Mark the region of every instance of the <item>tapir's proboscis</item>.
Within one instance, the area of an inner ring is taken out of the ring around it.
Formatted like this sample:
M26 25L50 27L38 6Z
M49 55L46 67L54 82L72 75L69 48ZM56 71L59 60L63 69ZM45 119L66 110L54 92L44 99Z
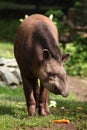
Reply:
M58 32L56 27L54 23L47 17L39 14L33 14L24 20L21 24L17 32L17 33L14 46L14 51L15 57L19 66L22 78L23 84L24 93L25 95L28 112L29 115L36 115L37 109L38 111L38 113L43 116L50 114L50 112L48 104L49 92L51 92L55 94L61 95L64 97L68 96L69 92L69 90L66 72L63 66L63 63L69 58L69 54L62 55L58 44L59 42L58 36ZM40 86L39 88L38 82L38 78L40 81Z

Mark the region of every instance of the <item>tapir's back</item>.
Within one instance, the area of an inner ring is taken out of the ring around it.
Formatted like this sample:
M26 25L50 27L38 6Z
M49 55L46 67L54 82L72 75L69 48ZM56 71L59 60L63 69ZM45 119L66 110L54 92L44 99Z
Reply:
M38 30L42 31L41 30L40 25L42 25L44 22L44 25L43 25L46 33L47 30L45 28L48 28L49 32L51 32L53 36L56 40L58 40L58 36L57 29L55 25L48 17L38 14L33 14L35 15L32 15L25 19L20 26L17 33L16 42L18 42L20 45L20 41L23 42L25 42L23 39L25 39L29 37L31 39L30 37L32 37L32 33L38 28ZM21 38L22 38L23 41L21 41Z
M27 29L27 31L32 33L36 28L37 26L39 30L39 28L40 24L44 23L49 29L49 31L51 31L54 36L54 37L58 38L58 36L57 29L55 25L52 21L53 20L51 20L47 17L43 15L37 14L33 14L35 15L32 15L25 19L21 25L19 29L20 30L24 31L22 30L26 31Z
M15 44L14 48L15 56L18 62L22 61L23 62L19 64L22 64L27 61L31 63L32 57L33 54L33 60L35 55L35 51L36 50L34 50L36 46L35 47L36 43L39 43L42 48L44 49L48 49L53 56L57 58L58 56L59 50L57 46L58 42L58 36L57 29L55 25L49 18L39 14L36 14L32 15L25 19L20 26L17 33L16 37ZM33 51L34 53L32 53Z

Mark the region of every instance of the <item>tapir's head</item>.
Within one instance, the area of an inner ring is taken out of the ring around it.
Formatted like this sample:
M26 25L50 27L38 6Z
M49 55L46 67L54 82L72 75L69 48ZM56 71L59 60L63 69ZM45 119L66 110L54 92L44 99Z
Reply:
M66 55L61 56L60 63L57 59L56 61L54 58L53 59L50 53L47 49L44 49L42 55L40 56L41 62L42 60L40 67L39 66L39 71L38 76L42 85L45 87L51 92L55 94L59 94L65 97L68 96L69 92L69 88L67 78L66 72L63 66L63 63L68 59L70 55L68 54L64 54Z

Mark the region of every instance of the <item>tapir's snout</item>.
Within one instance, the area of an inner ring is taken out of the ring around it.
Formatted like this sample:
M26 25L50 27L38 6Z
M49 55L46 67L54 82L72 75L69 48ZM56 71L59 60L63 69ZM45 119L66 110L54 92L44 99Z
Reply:
M50 87L47 87L48 90L53 93L57 95L62 95L63 97L67 97L69 94L69 86L68 85L64 87L66 88L63 88L63 86L58 86L54 85Z
M62 92L61 93L63 97L67 97L69 94L69 89L70 91L69 86L68 79L65 84L65 86Z
M61 91L57 88L55 87L53 91L54 94L58 95L62 95L63 97L67 97L69 94L69 89L64 89L66 90Z
M65 91L64 91L60 94L64 97L67 97L69 94L69 90Z

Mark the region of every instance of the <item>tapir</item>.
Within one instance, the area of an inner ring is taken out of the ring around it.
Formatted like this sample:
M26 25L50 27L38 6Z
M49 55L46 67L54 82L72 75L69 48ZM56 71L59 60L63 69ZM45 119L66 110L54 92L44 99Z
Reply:
M50 110L48 105L49 93L50 92L51 92L57 95L62 95L63 97L67 97L69 93L69 88L66 71L65 70L63 66L63 63L68 59L70 55L69 53L65 54L62 54L60 49L59 46L59 40L58 31L56 25L47 17L43 15L39 14L32 14L22 22L18 29L15 40L14 47L14 54L18 64L20 70L23 83L23 88L25 96L27 106L28 114L32 116L35 115L36 115L37 111L41 116L44 116L50 114ZM40 81L40 86L39 88L38 82L38 78Z

